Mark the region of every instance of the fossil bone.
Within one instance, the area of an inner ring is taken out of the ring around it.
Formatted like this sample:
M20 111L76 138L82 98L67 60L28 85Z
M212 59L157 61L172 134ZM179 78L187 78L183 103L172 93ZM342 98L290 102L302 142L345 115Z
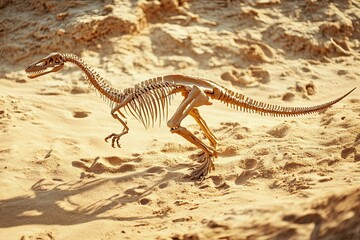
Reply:
M168 75L147 80L136 85L132 88L128 88L122 91L109 86L101 76L100 76L80 58L72 54L51 53L50 55L28 66L25 70L29 78L33 78L61 70L66 62L70 62L76 65L84 72L89 83L103 98L109 102L112 108L111 115L121 123L124 128L120 134L112 133L105 138L105 141L111 140L112 147L120 147L119 141L121 137L129 132L124 111L128 115L132 115L143 124L145 128L153 126L156 121L160 122L168 119L168 106L176 93L181 93L184 98L174 114L166 123L172 133L178 134L201 150L202 154L199 155L202 161L189 176L193 179L203 179L214 167L213 161L218 155L216 150L217 144L217 139L211 131L204 120L200 115L198 108L204 105L212 105L211 100L218 100L235 109L247 112L258 113L262 115L279 116L298 116L322 111L330 107L350 94L355 88L342 96L336 99L320 105L309 107L284 107L254 100L239 93L233 91L210 80L182 75ZM206 137L210 141L210 146L206 144L195 136L187 129L181 125L182 120L189 115L193 117Z

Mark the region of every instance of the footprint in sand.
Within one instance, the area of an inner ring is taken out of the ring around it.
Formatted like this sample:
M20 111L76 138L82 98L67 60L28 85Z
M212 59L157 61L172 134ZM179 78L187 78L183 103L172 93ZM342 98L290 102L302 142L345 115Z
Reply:
M210 178L215 186L216 189L221 190L226 190L226 189L230 188L230 186L225 180L222 176L218 176L214 175L216 176L211 176Z
M163 189L169 186L169 182L167 181L165 182L164 182L158 185L159 188L162 189Z
M282 123L274 127L268 131L267 130L267 134L268 134L276 138L282 138L286 136L288 134L291 127L289 124L285 123Z
M295 98L295 94L290 92L288 92L284 94L282 98L283 101L291 101Z
M244 184L245 182L255 175L259 175L259 171L257 169L257 160L255 159L246 159L245 162L245 168L241 174L235 179L235 184L238 185Z
M74 161L72 162L72 166L83 169L87 172L91 172L97 174L106 173L120 173L131 172L136 170L136 165L128 162L132 161L128 159L121 159L117 157L108 157L102 158L98 157L94 159L80 159L80 161Z
M74 111L73 113L73 117L76 118L85 118L89 116L90 112L82 111Z
M139 200L139 203L142 205L147 205L151 203L151 199L147 198L143 198Z
M88 87L73 86L71 90L70 91L71 94L78 94L89 93L90 91Z
M215 186L218 186L222 184L224 180L221 176L210 176L209 178L212 180Z
M159 166L155 166L153 167L152 167L146 170L147 173L161 173L165 171L166 171L164 167Z
M156 175L163 174L163 173L167 174L168 172L164 167L158 166L153 166L155 167L151 167L146 170L145 171L145 175L144 173L143 177L151 177Z

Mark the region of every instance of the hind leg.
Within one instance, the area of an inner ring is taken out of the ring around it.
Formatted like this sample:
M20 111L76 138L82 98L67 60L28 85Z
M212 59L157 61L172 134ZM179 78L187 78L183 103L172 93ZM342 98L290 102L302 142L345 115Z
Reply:
M204 134L209 141L211 145L215 150L214 155L216 159L218 155L218 154L216 150L217 144L217 139L213 133L211 131L207 125L205 121L201 116L198 109L196 108L195 108L190 111L189 115L191 115L198 124ZM204 152L199 153L201 154L196 154L200 157L202 157L204 156Z
M175 133L181 136L188 141L196 146L200 149L201 149L204 154L203 155L203 160L193 171L190 175L190 179L203 179L210 171L215 169L214 164L214 149L206 145L199 139L195 136L187 129L185 127L179 126L179 127L169 130L173 133Z
M205 177L210 171L214 169L213 159L216 154L216 152L214 148L205 144L187 129L181 125L182 120L192 112L194 108L204 105L210 105L209 99L204 92L200 91L202 90L196 86L194 86L185 97L184 101L180 104L177 110L167 124L171 132L177 134L181 136L188 141L196 146L204 152L204 161L199 165L195 169L190 175L191 179L201 179Z

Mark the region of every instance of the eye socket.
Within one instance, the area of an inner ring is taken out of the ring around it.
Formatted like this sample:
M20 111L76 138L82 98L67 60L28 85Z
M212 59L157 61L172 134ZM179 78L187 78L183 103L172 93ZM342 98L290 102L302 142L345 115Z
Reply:
M57 57L55 60L55 64L56 62L57 64L61 62L60 61Z

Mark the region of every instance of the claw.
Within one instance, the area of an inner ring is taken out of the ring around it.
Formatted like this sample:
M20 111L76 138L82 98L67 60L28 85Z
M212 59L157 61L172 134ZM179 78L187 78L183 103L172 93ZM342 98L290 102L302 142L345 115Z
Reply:
M203 157L202 155L203 160L191 173L189 177L190 177L191 180L198 180L203 181L208 173L215 169L213 161L213 157L211 154L210 156L206 154Z
M197 162L201 163L201 162L205 161L206 157L206 155L204 151L200 151L200 152L195 154L195 155L197 158Z
M112 147L115 148L114 144L115 142L116 137L115 135L112 139Z
M113 133L111 134L105 138L105 141L108 142L108 139L112 138L112 144L111 144L114 149L115 147L115 142L117 146L117 147L121 148L121 146L119 142L120 138L123 135L121 134L117 134Z
M107 142L109 138L113 137L115 134L113 133L109 135L105 138L106 143Z

